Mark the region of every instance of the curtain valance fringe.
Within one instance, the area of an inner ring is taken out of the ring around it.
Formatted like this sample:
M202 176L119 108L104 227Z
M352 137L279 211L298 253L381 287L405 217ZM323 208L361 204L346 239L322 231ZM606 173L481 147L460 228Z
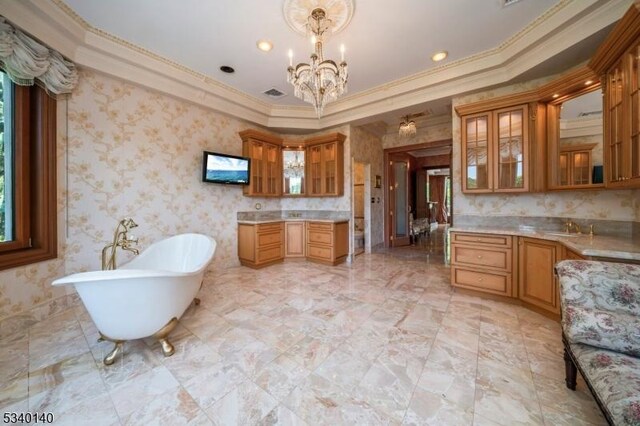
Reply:
M78 73L74 64L65 58L58 52L43 45L18 29L12 26L4 17L0 16L0 67L16 85L30 86L37 82L49 93L53 95L62 95L71 93L78 81Z

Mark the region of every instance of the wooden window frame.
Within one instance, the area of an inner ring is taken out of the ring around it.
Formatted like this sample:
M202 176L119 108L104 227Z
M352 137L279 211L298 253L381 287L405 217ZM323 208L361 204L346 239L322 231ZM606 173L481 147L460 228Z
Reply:
M56 163L56 101L46 94L45 90L37 86L28 87L13 85L13 143L14 161L13 166L14 198L14 240L0 243L0 270L12 268L55 258L57 257L57 189L56 178L57 174Z

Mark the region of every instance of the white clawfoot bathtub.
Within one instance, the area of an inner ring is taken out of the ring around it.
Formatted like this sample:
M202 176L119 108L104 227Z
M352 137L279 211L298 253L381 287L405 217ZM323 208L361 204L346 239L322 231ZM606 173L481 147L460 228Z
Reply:
M166 356L172 355L173 349L165 338L196 296L202 282L205 270L213 258L216 247L215 240L203 234L182 234L162 240L153 244L138 256L116 270L98 271L73 274L52 282L55 286L73 284L101 335L105 338L117 344L110 360L105 357L105 363L111 364L123 341L143 338L154 335L161 341Z

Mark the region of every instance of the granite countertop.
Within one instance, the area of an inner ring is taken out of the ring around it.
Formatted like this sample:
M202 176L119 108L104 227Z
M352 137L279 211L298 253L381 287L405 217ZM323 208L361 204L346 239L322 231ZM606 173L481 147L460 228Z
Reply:
M577 234L567 234L561 231L552 231L548 230L534 229L527 227L494 227L464 226L455 226L448 230L455 232L465 232L510 235L543 239L560 242L568 248L584 256L610 258L630 260L640 260L640 241L632 236L621 236Z
M286 222L305 221L323 222L330 223L338 223L350 221L351 213L347 211L306 210L276 210L272 211L261 211L237 212L237 224L250 224L248 225L271 223L286 221Z
M333 219L323 218L312 218L290 217L285 218L271 218L248 220L242 220L238 219L237 222L239 224L248 224L250 225L283 222L299 222L310 221L314 222L335 223L348 222L350 219L344 219L337 218Z

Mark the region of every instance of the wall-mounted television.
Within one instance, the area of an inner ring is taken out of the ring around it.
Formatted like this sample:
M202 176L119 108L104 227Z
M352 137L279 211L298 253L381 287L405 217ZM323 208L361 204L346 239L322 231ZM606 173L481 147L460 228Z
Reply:
M250 178L250 159L248 158L204 151L203 156L203 165L202 178L203 182L226 184L232 184L245 185L249 184Z

